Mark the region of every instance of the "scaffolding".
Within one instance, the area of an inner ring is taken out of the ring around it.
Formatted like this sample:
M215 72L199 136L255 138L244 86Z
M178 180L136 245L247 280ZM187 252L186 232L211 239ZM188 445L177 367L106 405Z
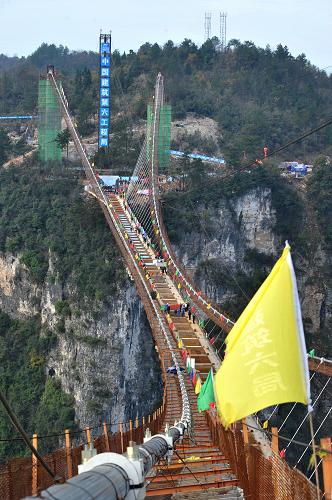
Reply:
M153 133L154 113L153 104L148 104L147 109L147 119L146 140L146 147L147 161L149 161L151 157L152 143Z
M220 47L222 51L225 51L226 49L226 27L227 17L227 13L223 12L220 12Z
M158 149L159 171L161 172L169 168L170 154L171 126L171 105L162 105L160 109L159 137L158 145Z
M60 106L52 88L51 82L47 79L41 78L39 81L38 104L38 133L39 159L42 161L61 161L62 155L62 151L60 145L55 140L61 130L61 115Z
M171 123L171 105L161 105L160 109L159 122L158 145L158 165L159 171L163 171L169 166L170 156ZM146 134L147 140L146 145L147 159L149 162L151 153L153 132L154 116L154 111L153 104L148 104L147 109L147 129Z
M205 34L205 41L209 40L211 37L211 23L212 13L210 12L205 12L204 30Z

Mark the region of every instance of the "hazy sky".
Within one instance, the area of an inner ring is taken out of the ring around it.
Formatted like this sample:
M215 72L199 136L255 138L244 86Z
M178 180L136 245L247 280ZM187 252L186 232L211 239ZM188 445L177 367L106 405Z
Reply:
M121 51L138 48L145 41L163 43L170 39L178 43L186 37L200 44L204 41L204 11L212 12L212 34L219 35L219 11L227 11L227 39L237 38L242 41L250 40L263 47L269 44L273 48L279 43L288 46L294 56L304 52L312 63L322 68L332 66L332 0L154 0L0 0L0 52L10 55L29 55L43 42L66 45L71 49L85 49L98 50L98 35L101 28L106 32L112 29L113 47Z

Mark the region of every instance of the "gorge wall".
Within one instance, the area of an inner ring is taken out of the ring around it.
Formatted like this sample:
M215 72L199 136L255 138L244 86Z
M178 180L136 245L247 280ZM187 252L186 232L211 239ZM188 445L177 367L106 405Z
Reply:
M61 380L63 390L74 396L75 401L76 417L82 425L95 425L97 416L113 422L125 421L138 415L148 414L159 403L161 396L161 384L160 369L147 319L133 284L128 280L125 284L111 299L107 305L100 304L93 307L87 302L84 308L73 305L65 315L59 309L64 297L70 297L72 293L70 284L51 283L48 277L53 274L52 258L49 259L49 270L45 281L42 286L32 284L28 271L17 256L7 254L0 256L0 308L14 318L23 320L40 314L41 322L41 332L49 329L57 332L57 342L50 352L46 364L47 370L52 369Z
M278 225L278 210L273 204L272 191L270 187L257 187L230 198L221 196L213 207L203 201L198 201L193 212L193 223L189 229L180 226L174 245L178 258L189 269L194 280L203 291L236 319L252 295L269 271L281 253L286 239L290 241L297 276L303 316L308 346L315 346L320 355L327 357L332 355L331 346L332 306L332 282L331 278L332 260L307 199L303 206L303 211L300 215L300 224L296 229L297 233L281 234ZM295 237L301 236L301 241ZM289 212L288 217L293 217Z
M260 186L241 189L241 193L230 192L230 196L219 196L215 203L207 203L200 194L188 205L192 209L193 219L187 227L186 222L180 219L176 233L173 225L168 217L168 225L173 232L174 245L179 261L186 265L198 287L236 319L264 279L282 252L285 240L289 239L292 249L293 260L297 276L306 339L307 351L315 347L316 355L331 359L332 355L332 259L307 193L305 180L290 191L289 205L285 203L286 210L282 209L275 199L274 187ZM315 429L319 429L319 436L329 435L332 423L331 409L331 392L323 389L328 379L323 375L316 374L311 383L311 397L315 403L313 416ZM303 405L297 405L281 434L290 438L298 429L299 422L304 422L296 438L308 443L310 438L308 426L305 421L306 409ZM274 408L269 408L260 413L261 420L269 419L271 426L279 427L291 410L293 404L284 404L276 408L271 419L270 416ZM287 458L291 466L295 464L303 450L293 445L287 451ZM295 230L291 222L293 203L298 198L303 201L301 212L294 216ZM289 235L285 234L281 217L289 211L286 223L289 227ZM300 465L304 471L309 458L308 452ZM288 442L280 440L280 447L287 446ZM219 341L221 345L225 337L223 334ZM287 190L287 180L283 184Z

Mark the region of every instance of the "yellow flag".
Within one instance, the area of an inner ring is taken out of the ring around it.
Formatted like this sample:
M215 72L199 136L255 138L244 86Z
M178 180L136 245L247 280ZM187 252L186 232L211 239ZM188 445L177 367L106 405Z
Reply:
M268 427L268 420L265 420L263 423L263 429L267 429Z
M264 408L274 405L289 402L298 402L310 405L310 391L307 358L300 307L294 270L290 253L290 248L287 243L282 255L273 268L270 274L256 293L243 312L226 339L227 348L225 358L215 377L215 385L218 410L223 423L227 427L232 423Z
M181 338L178 343L178 348L181 349L183 348L183 342Z
M199 376L197 376L195 388L195 394L199 394L201 390L201 380Z

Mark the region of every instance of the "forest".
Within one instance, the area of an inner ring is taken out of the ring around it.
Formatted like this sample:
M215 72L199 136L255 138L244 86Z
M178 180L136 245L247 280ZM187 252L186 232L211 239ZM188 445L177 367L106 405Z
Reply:
M63 289L62 299L55 303L56 326L52 329L42 325L39 313L26 320L13 319L0 310L0 386L11 403L24 428L29 435L36 432L41 436L56 434L67 428L77 431L73 398L62 391L59 378L48 376L47 359L59 336L66 334L65 319L74 316L78 317L86 307L92 315L98 315L98 311L108 303L124 283L125 271L116 246L97 203L82 196L82 186L74 171L55 164L42 165L35 158L25 164L25 169L15 168L0 171L0 255L18 255L28 274L28 281L39 290L48 285L56 284ZM0 405L0 462L10 457L28 453L24 444L19 439ZM58 437L41 440L41 451L46 452L58 447ZM49 271L49 260L52 255L52 272ZM90 342L99 340L87 337ZM77 332L66 332L73 336Z
M262 49L249 41L230 40L225 51L220 51L218 38L212 38L199 47L187 38L178 47L170 40L162 47L157 44L146 43L137 50L124 53L114 50L112 60L112 153L102 162L107 166L120 166L134 161L137 153L137 142L133 136L133 127L137 120L145 118L146 105L152 94L156 75L160 70L165 78L165 93L173 111L173 119L181 119L189 112L199 116L210 117L217 121L220 133L218 146L228 162L236 168L245 158L256 158L261 155L264 144L273 150L329 118L332 101L332 77L310 63L303 54L293 57L286 46L279 45L273 50L268 46ZM98 55L92 52L80 51L70 51L67 47L43 44L28 58L12 58L0 57L0 114L25 113L36 113L37 101L37 84L40 73L45 72L47 63L56 67L81 133L85 135L96 129L92 118L96 116L98 101ZM288 150L282 157L297 156L310 158L319 153L331 154L332 127L327 127L318 134L314 134L304 141ZM206 145L198 140L197 149L203 150ZM0 160L3 140L0 136Z

